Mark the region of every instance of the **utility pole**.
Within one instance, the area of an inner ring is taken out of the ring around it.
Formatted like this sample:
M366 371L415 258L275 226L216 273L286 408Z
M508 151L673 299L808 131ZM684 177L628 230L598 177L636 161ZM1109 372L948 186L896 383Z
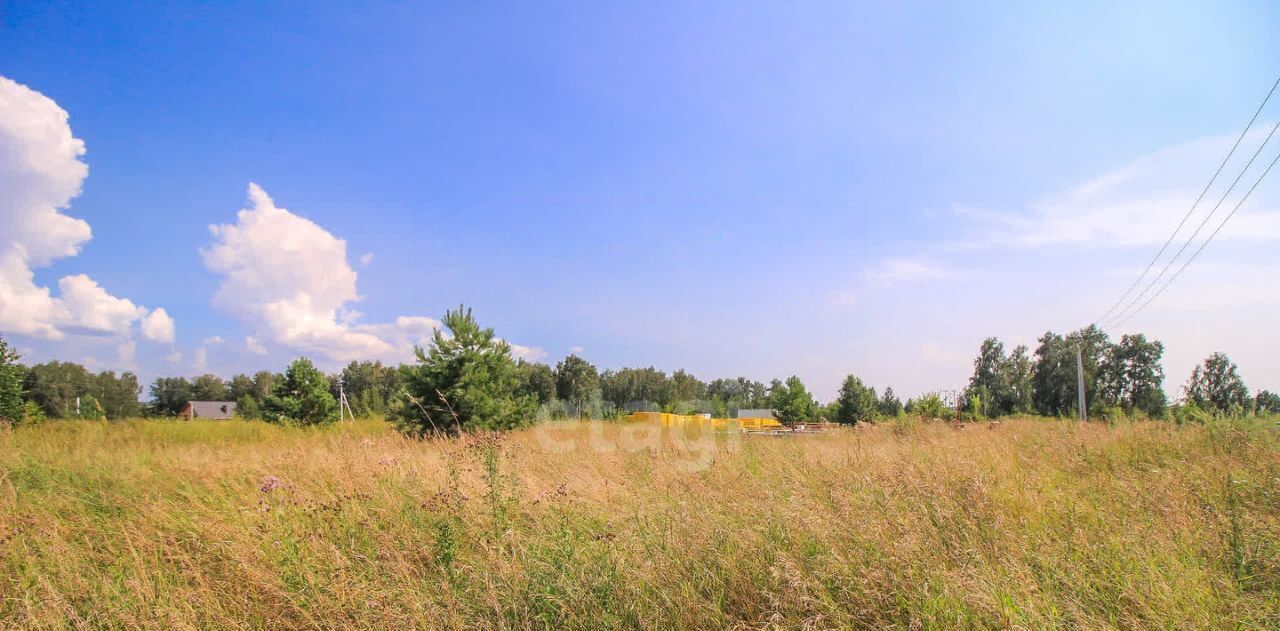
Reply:
M354 422L354 414L350 407L345 392L343 380L339 378L339 393L340 421L345 420L345 415L349 414Z
M1077 381L1078 401L1079 419L1082 421L1087 421L1087 406L1085 388L1085 381L1083 369L1082 352L1081 348L1078 344L1076 351L1077 367Z

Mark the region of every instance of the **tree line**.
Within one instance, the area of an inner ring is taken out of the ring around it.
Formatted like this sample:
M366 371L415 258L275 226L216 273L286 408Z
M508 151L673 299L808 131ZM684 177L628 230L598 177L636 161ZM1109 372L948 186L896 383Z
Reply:
M584 358L571 354L554 365L515 359L508 344L477 323L469 308L448 311L427 347L415 348L416 362L392 367L376 361L353 361L336 374L326 375L305 358L296 359L283 373L262 371L225 380L216 375L156 378L149 386L149 402L140 404L141 387L134 373L91 372L78 364L54 361L27 367L0 336L0 419L35 422L45 418L120 419L141 416L176 417L188 401L236 401L238 417L299 424L324 424L339 418L339 395L344 392L355 417L384 416L404 432L416 434L461 429L509 429L540 420L560 418L612 418L640 410L727 417L743 409L768 408L785 424L822 420L851 424L907 414L936 418L957 414L973 419L1022 414L1068 417L1077 413L1076 353L1082 358L1089 415L1100 419L1132 414L1164 419L1171 409L1179 420L1210 414L1280 413L1280 395L1263 390L1252 397L1229 358L1217 352L1195 369L1184 388L1184 402L1170 407L1163 389L1163 344L1139 334L1123 336L1114 343L1095 325L1064 335L1046 332L1034 352L1020 345L1007 352L999 338L987 338L979 348L972 376L954 408L935 392L902 402L890 386L881 394L854 374L844 378L834 400L822 405L797 376L765 383L744 377L701 380L682 369L669 374L652 367L600 371Z
M1096 324L1064 335L1048 332L1040 337L1034 354L1021 344L1006 354L1004 344L995 336L983 341L962 400L963 411L975 417L995 417L1031 413L1047 416L1073 416L1078 414L1077 353L1083 372L1088 416L1096 418L1114 418L1125 416L1167 417L1171 414L1180 420L1208 414L1233 416L1280 413L1280 395L1264 390L1251 397L1236 365L1223 353L1213 353L1195 368L1181 389L1183 402L1171 406L1163 388L1165 374L1162 364L1164 345L1141 334L1124 335L1115 343Z

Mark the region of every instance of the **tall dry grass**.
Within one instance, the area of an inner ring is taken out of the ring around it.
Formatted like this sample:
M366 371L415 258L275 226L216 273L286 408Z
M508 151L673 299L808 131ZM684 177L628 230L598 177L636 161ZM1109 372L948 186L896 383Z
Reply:
M1280 448L1274 431L1242 424L1184 427L1153 423L1112 426L1029 419L958 431L946 425L905 423L813 437L769 439L719 435L662 436L649 429L599 423L549 426L509 434L423 442L403 439L376 421L309 431L243 422L51 423L42 427L0 430L0 628L653 628L1280 628Z

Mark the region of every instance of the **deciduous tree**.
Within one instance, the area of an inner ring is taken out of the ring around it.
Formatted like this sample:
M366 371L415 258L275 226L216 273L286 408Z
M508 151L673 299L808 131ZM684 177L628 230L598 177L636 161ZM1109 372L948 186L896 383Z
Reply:
M112 371L104 371L94 378L92 394L100 405L103 415L110 420L118 420L136 417L141 415L141 407L137 399L142 390L135 374L131 372L124 372L118 376Z
M1202 365L1195 368L1185 388L1186 398L1201 408L1211 408L1223 413L1240 413L1249 409L1251 403L1247 388L1237 372L1237 367L1224 353L1216 352L1205 359Z
M1161 363L1164 347L1159 341L1148 341L1143 334L1124 335L1120 342L1107 348L1100 369L1099 392L1108 405L1123 407L1126 413L1141 411L1152 417L1160 417L1164 413L1167 403L1163 387L1164 373Z
M1048 332L1040 338L1032 383L1032 398L1036 412L1048 416L1068 416L1077 412L1077 380L1076 355L1079 348L1083 361L1086 398L1092 415L1096 415L1104 403L1097 397L1099 369L1109 345L1106 334L1094 324L1064 337Z
M68 362L52 361L35 365L30 368L24 381L24 388L27 398L41 407L47 416L55 418L72 418L77 416L77 398L81 399L81 412L84 408L84 398L90 394L94 377L81 365Z
M0 420L16 423L23 419L23 380L27 370L17 362L21 357L0 335Z
M517 364L520 384L520 392L533 397L539 405L547 404L555 399L557 392L557 384L555 371L548 365L543 363L520 360Z
M201 401L226 401L229 397L229 391L223 379L217 375L211 374L203 374L193 379L191 386L191 394L192 400Z
M191 383L184 377L159 377L153 381L150 387L150 403L151 413L160 416L176 416L189 400L193 400Z
M263 417L271 422L305 425L316 425L332 423L338 419L338 404L330 392L326 375L315 367L309 359L303 357L292 362L281 379L275 385L272 393L264 402Z
M574 407L580 413L581 409L599 392L600 380L596 367L575 354L571 354L558 363L555 371L558 397Z
M812 396L797 376L791 376L784 382L773 381L775 385L771 390L771 405L779 421L785 424L792 424L812 420L815 415L817 406Z
M1274 393L1267 390L1263 390L1258 392L1255 398L1255 411L1259 414L1280 414L1280 394Z

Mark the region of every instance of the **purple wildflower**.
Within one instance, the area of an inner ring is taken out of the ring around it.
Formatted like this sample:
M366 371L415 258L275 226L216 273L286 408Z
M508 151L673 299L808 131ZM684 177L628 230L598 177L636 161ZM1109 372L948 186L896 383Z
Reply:
M262 479L259 487L261 492L268 493L277 488L280 484L280 480L275 476L267 476Z

